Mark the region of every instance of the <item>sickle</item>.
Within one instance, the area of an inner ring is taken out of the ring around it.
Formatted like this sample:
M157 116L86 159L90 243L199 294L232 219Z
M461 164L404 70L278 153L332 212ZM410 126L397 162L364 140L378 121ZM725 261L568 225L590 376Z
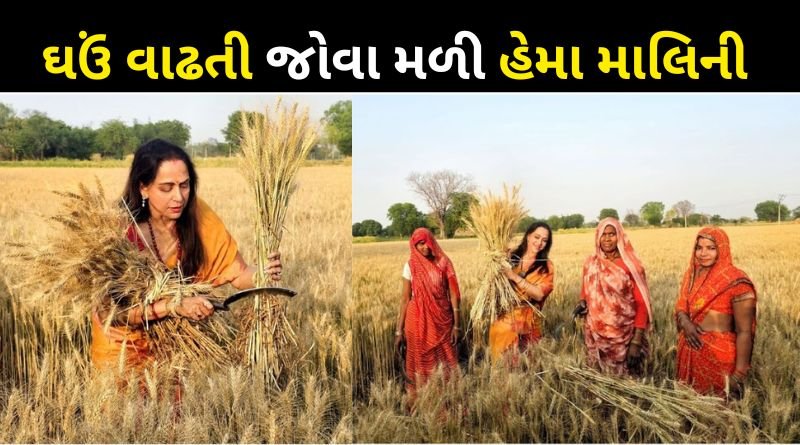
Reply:
M230 295L222 302L214 300L215 301L210 301L216 310L221 310L225 311L230 310L230 305L239 300L257 293L261 293L274 294L290 298L294 297L297 293L297 292L291 289L279 287L257 287L255 288L245 289Z

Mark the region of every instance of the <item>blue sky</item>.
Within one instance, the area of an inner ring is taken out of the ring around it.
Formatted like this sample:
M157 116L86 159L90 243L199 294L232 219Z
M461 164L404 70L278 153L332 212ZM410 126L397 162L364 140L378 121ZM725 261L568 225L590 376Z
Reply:
M86 126L97 129L106 120L119 119L131 125L135 119L142 123L177 119L191 126L191 142L201 142L211 138L224 141L221 130L227 126L229 114L240 109L263 111L269 106L273 106L278 95L274 94L198 93L107 93L82 94L62 93L21 94L1 93L0 102L11 106L19 116L27 110L45 112L50 118L63 121L68 125L77 127ZM318 122L328 107L339 100L350 100L352 96L345 94L280 94L285 103L298 102L301 107L308 106L310 118Z
M404 179L409 173L448 169L473 176L479 191L500 191L503 183L522 185L522 195L530 214L540 217L581 212L588 222L596 218L602 208L611 207L623 215L627 209L638 210L646 201L661 201L668 207L684 198L695 204L698 211L727 217L754 216L755 203L787 194L784 202L791 210L800 204L800 94L482 94L460 95L448 94L354 95L353 222L373 218L387 225L386 210L395 202L412 202L422 211L430 210L409 188Z

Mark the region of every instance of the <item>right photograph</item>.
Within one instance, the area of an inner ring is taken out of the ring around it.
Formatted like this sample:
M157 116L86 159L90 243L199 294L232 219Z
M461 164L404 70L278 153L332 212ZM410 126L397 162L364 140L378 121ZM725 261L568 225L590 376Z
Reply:
M725 443L800 442L800 363L797 359L800 328L800 183L796 180L800 166L800 96L755 94L423 94L415 95L360 95L353 98L352 303L353 441L360 443L521 443Z

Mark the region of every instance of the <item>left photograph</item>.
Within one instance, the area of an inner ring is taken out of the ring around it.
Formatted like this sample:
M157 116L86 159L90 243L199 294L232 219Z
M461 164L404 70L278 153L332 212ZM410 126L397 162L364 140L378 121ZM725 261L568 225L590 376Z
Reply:
M134 443L352 442L351 332L346 313L351 292L352 102L348 95L185 94L0 94L0 385L0 442Z

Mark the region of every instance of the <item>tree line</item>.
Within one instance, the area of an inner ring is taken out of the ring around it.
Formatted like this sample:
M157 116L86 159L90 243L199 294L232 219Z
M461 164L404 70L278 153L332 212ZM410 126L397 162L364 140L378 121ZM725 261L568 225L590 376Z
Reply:
M103 158L121 159L133 153L138 146L152 138L161 138L184 148L193 156L231 156L237 154L240 146L242 113L238 110L230 113L226 127L222 130L225 140L220 142L213 138L190 145L191 127L180 120L165 120L143 123L135 121L130 125L118 119L107 120L96 129L88 127L72 127L60 120L56 120L39 111L26 112L19 116L10 105L0 103L0 160L20 160L58 158L78 159ZM321 121L321 138L308 157L314 159L327 159L352 155L352 101L339 101L326 110ZM246 117L251 119L264 114L259 112L245 112Z
M425 173L411 173L406 180L411 188L421 197L430 208L426 214L410 202L396 203L390 206L386 216L391 223L385 227L378 221L371 219L353 223L352 236L407 237L418 227L426 227L437 232L438 237L451 238L464 226L463 219L469 217L469 205L479 199L473 194L475 187L471 177L448 170ZM586 222L583 214L553 215L546 218L538 218L528 215L520 221L517 231L524 232L529 225L536 221L546 221L553 230L596 227L598 221L610 216L620 220L627 226L679 227L730 224L742 224L754 221L749 217L726 219L720 216L696 212L696 206L687 199L673 204L668 210L663 202L655 201L645 202L638 211L628 209L621 219L618 210L611 208L602 208L596 219ZM800 206L791 211L786 206L773 199L757 203L754 210L757 220L773 222L800 218Z

